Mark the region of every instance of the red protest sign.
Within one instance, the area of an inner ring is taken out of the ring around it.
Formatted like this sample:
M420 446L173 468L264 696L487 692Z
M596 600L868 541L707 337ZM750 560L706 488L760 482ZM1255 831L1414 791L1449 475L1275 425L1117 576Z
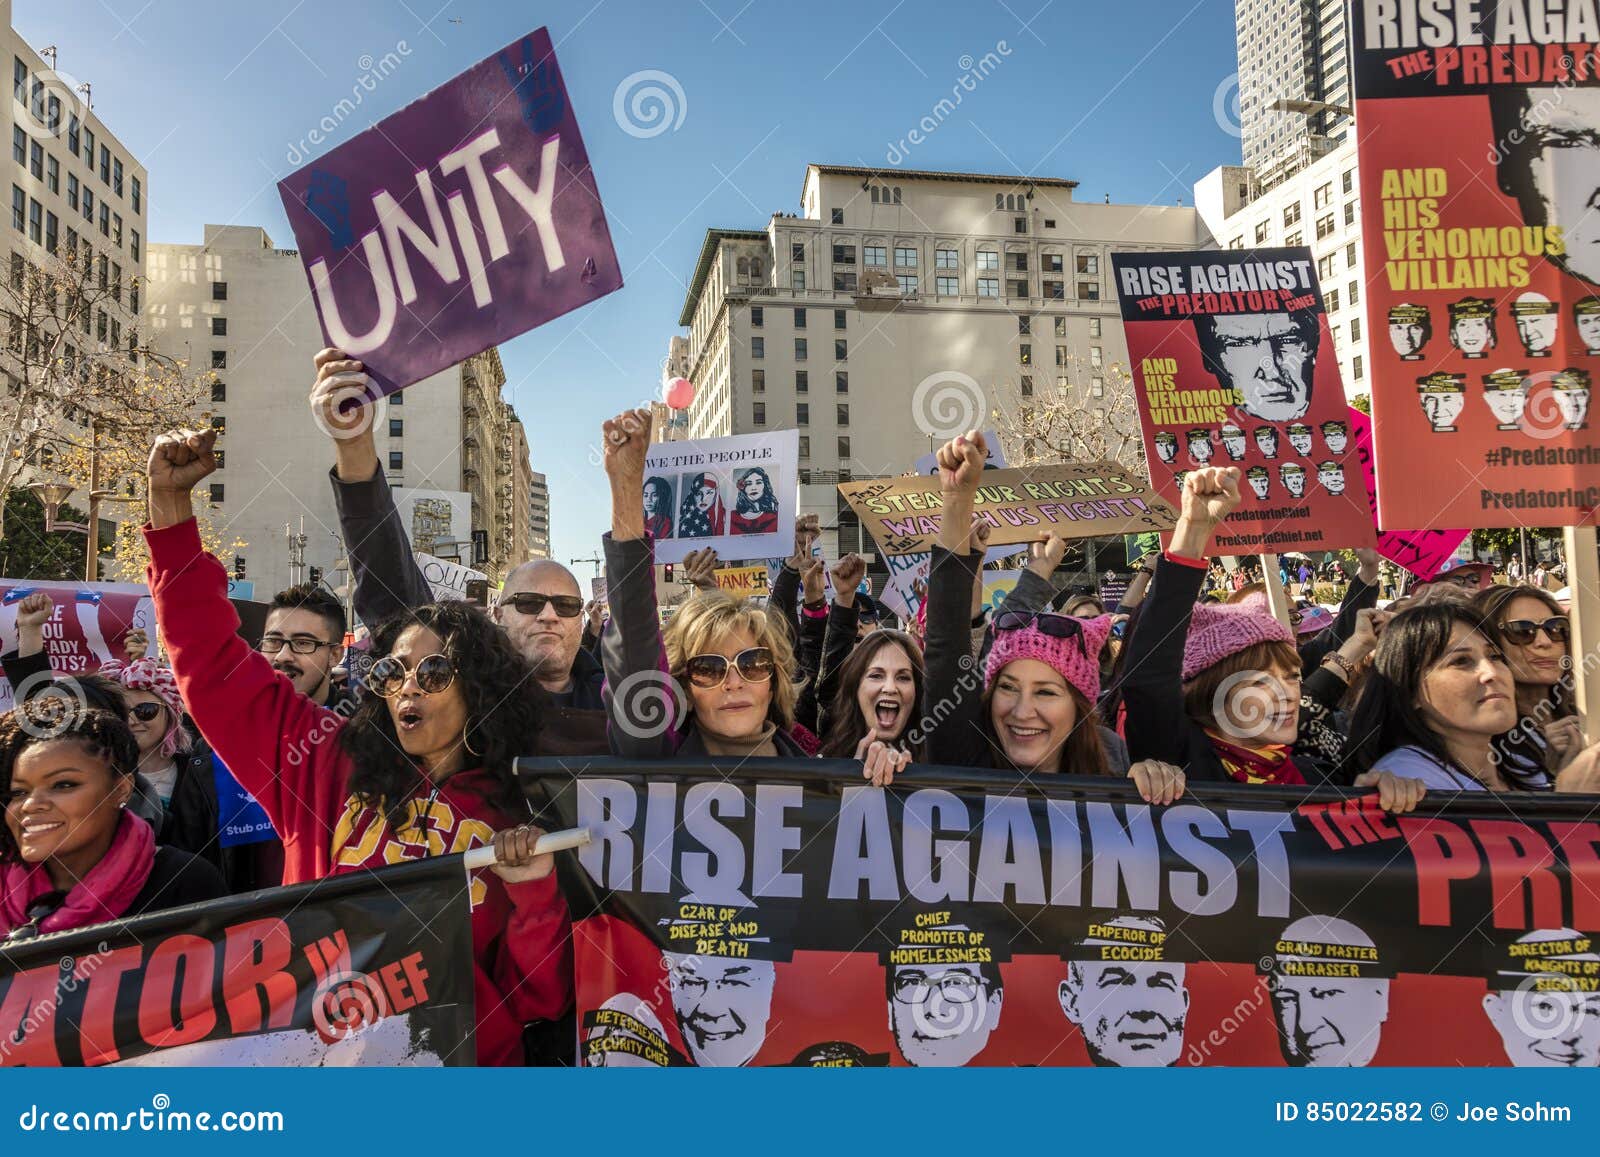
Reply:
M1427 529L1423 530L1379 530L1377 548L1382 556L1403 567L1424 581L1432 579L1447 560L1454 556L1461 542L1471 531L1452 529ZM1371 420L1366 415L1352 407L1349 412L1352 439L1357 451L1370 496L1374 525L1379 525L1378 520Z

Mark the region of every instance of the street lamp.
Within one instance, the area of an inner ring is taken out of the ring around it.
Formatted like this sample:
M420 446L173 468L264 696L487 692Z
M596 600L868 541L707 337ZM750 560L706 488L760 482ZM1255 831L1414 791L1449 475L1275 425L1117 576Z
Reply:
M56 518L59 508L74 491L75 487L62 483L33 482L27 487L38 496L44 508L45 516L45 529L48 534L59 530L75 530L80 528L83 524L71 523L57 523Z

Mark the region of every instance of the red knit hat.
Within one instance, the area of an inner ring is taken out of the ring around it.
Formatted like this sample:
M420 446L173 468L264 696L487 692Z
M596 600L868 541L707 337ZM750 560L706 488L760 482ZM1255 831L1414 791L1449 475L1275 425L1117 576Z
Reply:
M1294 633L1269 612L1265 599L1257 596L1229 605L1199 604L1194 608L1184 649L1182 679L1187 681L1229 656L1261 643L1275 641L1295 643Z
M990 687L1006 664L1022 659L1034 659L1045 663L1056 671L1093 706L1100 694L1099 655L1112 629L1112 615L1075 619L1081 629L1079 635L1063 638L1047 634L1034 625L1012 630L995 629L992 634L993 641L985 663L985 687ZM1052 614L1051 618L1069 618Z

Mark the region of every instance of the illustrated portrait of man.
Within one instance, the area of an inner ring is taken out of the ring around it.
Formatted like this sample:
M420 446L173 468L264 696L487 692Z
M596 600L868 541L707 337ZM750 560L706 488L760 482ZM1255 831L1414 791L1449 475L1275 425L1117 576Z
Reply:
M1495 139L1501 146L1495 174L1500 190L1517 201L1524 224L1533 227L1555 226L1561 229L1562 244L1546 248L1547 259L1569 273L1592 284L1600 284L1600 216L1593 211L1600 194L1600 90L1583 86L1547 86L1491 85L1488 97Z
M1231 422L1223 424L1220 430L1220 439L1225 452L1232 461L1241 461L1245 454L1247 449L1247 437L1244 430Z
M1455 432L1457 428L1456 424L1464 408L1465 400L1465 375L1437 372L1417 380L1419 400L1424 413L1434 433Z
M1298 498L1304 495L1306 483L1306 472L1303 466L1298 463L1289 462L1281 465L1280 470L1280 479L1288 493L1293 497Z
M1565 427L1571 431L1586 427L1591 385L1589 372L1579 369L1569 368L1556 373L1552 379L1555 401L1561 413Z
M1212 457L1213 447L1211 440L1211 433L1208 429L1198 428L1189 430L1186 435L1189 456L1192 461L1202 466L1207 464Z
M1521 294L1509 307L1524 353L1530 357L1549 357L1555 343L1558 320L1558 305L1542 294L1530 291Z
M1058 986L1058 999L1066 1019L1079 1028L1091 1060L1097 1065L1123 1067L1170 1067L1180 1058L1190 998L1185 982L1185 964L1166 960L1166 932L1163 922L1154 916L1126 914L1089 926L1086 936L1068 951L1066 977Z
M1329 494L1336 495L1343 494L1345 487L1345 477L1343 468L1340 463L1329 460L1318 464L1318 481Z
M1263 500L1268 497L1270 485L1270 474L1266 467L1259 465L1253 465L1246 472L1247 482L1257 498Z
M1586 297L1574 302L1573 309L1575 329L1585 348L1585 353L1591 356L1600 355L1600 298Z
M1259 452L1268 459L1276 459L1278 452L1279 438L1277 428L1272 426L1263 426L1255 428L1254 439Z
M1388 312L1389 337L1393 348L1403 361L1420 361L1423 356L1423 349L1432 336L1432 325L1429 310L1425 306L1409 303L1401 303L1390 308Z
M1568 928L1532 930L1509 946L1503 966L1490 981L1491 992L1482 999L1485 1013L1501 1040L1508 1062L1515 1067L1600 1068L1600 996L1592 970L1600 958L1592 936Z
M1302 418L1310 408L1316 359L1320 343L1319 315L1311 310L1289 312L1195 317L1194 326L1205 366L1223 387L1235 391L1242 412L1264 421L1281 422Z
M584 1016L583 1062L586 1067L668 1067L672 1062L672 1054L660 1022L650 1005L632 993L617 993L605 1000L600 1007Z
M1161 461L1169 465L1176 460L1178 445L1177 436L1167 431L1159 431L1154 436L1154 441L1157 453Z
M1280 1048L1285 1062L1292 1067L1364 1067L1370 1064L1379 1047L1382 1027L1389 1014L1390 978L1383 969L1373 940L1361 929L1347 920L1314 914L1291 922L1283 931L1274 949L1270 989Z
M1286 429L1286 433L1291 446L1297 455L1307 456L1311 453L1313 432L1310 426L1304 423L1292 423Z
M1449 334L1451 344L1470 360L1484 358L1497 344L1494 303L1487 298L1469 298L1448 305L1450 321Z
M1321 429L1326 447L1331 453L1340 454L1345 453L1348 443L1348 424L1341 420L1331 420L1321 423Z
M1004 990L999 964L1010 956L983 931L950 921L948 912L912 914L898 931L893 945L879 955L884 965L889 1027L899 1054L907 1064L919 1067L958 1067L968 1065L982 1052L1000 1021Z
M1483 377L1484 396L1485 402L1496 420L1498 431L1512 431L1520 428L1527 400L1526 370L1499 369Z
M775 960L788 958L789 951L762 932L759 910L740 906L733 921L712 920L710 907L686 901L679 907L680 918L663 922L669 944L683 945L684 949L663 951L675 1017L691 1062L701 1067L740 1067L755 1058L766 1038L776 976ZM734 938L726 933L731 922L757 931Z

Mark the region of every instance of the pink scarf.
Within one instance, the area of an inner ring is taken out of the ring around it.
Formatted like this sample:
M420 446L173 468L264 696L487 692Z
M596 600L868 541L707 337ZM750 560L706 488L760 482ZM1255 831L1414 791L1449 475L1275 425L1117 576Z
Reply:
M123 915L145 885L151 873L156 848L154 832L150 824L124 810L108 852L68 894L63 905L40 922L39 934L53 933L116 920ZM0 866L0 932L8 933L28 922L27 909L41 896L54 890L45 865L16 862Z

